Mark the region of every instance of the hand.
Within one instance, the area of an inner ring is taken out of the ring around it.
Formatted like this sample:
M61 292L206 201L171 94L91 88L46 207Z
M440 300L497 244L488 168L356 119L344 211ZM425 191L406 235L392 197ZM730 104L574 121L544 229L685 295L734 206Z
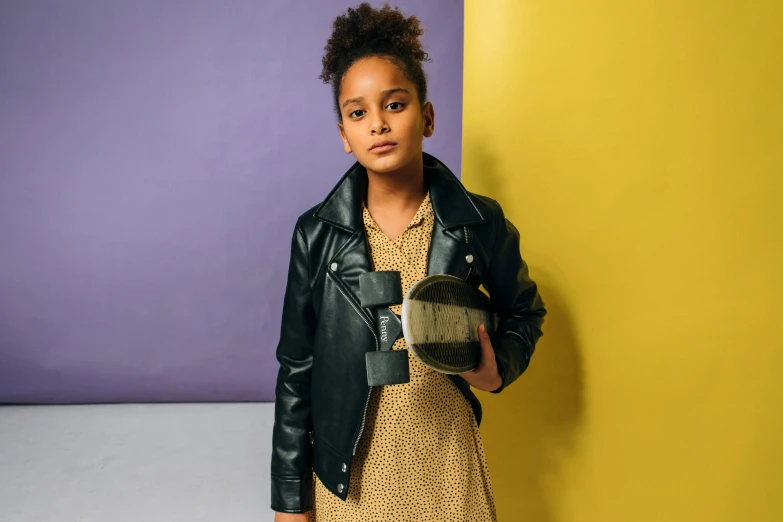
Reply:
M309 517L307 513L289 513L275 512L274 522L309 522Z
M481 358L477 367L473 370L460 374L463 379L471 386L480 390L490 392L499 388L502 384L502 379L499 373L495 353L488 335L483 324L478 326L478 334L481 346Z

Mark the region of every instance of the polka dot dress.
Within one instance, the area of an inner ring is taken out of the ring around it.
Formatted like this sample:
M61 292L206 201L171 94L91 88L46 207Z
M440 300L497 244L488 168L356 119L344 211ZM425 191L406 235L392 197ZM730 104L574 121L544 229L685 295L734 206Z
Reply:
M329 492L316 476L314 482L314 507L309 519L316 522L496 522L496 516L492 488L478 426L469 403L448 377L425 366L409 351L411 381L406 384L372 388L365 429L359 443L352 468L348 497L344 502ZM400 270L404 295L413 284L426 276L428 254L434 221L434 214L428 193L412 221L399 237L392 241L382 232L365 206L363 218L375 270ZM407 349L405 339L398 339L392 349ZM401 304L391 308L398 315L401 311Z

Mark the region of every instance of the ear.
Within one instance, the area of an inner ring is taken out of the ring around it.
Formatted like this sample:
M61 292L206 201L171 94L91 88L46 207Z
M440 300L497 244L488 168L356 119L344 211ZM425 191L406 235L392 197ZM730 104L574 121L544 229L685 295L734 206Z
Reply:
M347 154L353 153L352 152L352 148L347 138L345 133L343 123L339 122L337 123L340 135L344 145L344 149Z
M434 132L435 124L434 120L435 120L434 108L431 102L427 102L424 106L422 110L424 123L423 136L428 138L432 136Z

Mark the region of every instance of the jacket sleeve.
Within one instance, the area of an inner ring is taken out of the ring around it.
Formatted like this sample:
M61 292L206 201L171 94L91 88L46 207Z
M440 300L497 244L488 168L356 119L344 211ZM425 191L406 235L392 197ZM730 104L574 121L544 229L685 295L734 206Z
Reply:
M536 343L542 335L541 329L546 311L536 285L528 276L528 268L520 253L520 237L518 231L510 221L506 219L502 210L498 204L494 227L495 232L489 269L484 284L489 294L498 318L497 330L490 336L503 384L491 393L499 393L516 380L527 368L534 351Z
M276 512L301 513L312 509L312 456L310 440L311 424L310 401L312 354L316 317L312 303L309 276L308 247L298 222L293 235L288 276L284 300L280 338L275 355L280 365L276 384L275 415L273 432L271 468L271 508Z

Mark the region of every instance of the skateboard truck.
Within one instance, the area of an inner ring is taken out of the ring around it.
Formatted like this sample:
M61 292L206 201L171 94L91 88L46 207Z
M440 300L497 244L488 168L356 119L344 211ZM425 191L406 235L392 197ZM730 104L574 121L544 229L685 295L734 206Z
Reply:
M366 353L366 362L368 385L373 386L391 385L408 383L410 379L408 349L393 350L392 347L396 340L402 337L402 325L399 317L390 309L391 305L401 304L403 300L400 272L396 271L374 271L361 274L359 278L361 307L373 310L376 318L377 335L379 340L380 350Z

